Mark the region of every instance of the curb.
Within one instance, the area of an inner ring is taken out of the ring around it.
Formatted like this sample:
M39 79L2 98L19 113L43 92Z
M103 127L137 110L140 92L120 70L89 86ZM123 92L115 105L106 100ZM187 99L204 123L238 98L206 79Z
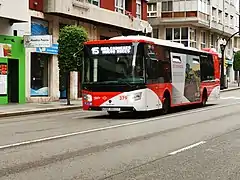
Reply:
M72 106L70 105L69 107L65 107L51 108L47 108L34 110L22 111L10 112L4 113L0 113L0 118L10 117L17 116L25 115L40 114L51 112L64 111L71 110L80 109L83 107L80 105L72 105Z
M235 87L237 88L232 88L221 90L219 91L222 92L226 92L230 91L239 90L240 88L240 87Z

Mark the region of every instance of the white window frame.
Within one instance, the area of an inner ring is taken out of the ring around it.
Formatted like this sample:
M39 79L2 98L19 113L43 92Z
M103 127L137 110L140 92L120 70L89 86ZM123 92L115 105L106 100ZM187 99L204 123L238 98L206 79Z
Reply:
M182 43L183 42L187 42L187 44L188 48L190 44L190 40L189 27L188 27L182 26L184 27L169 27L165 28L165 40L166 38L166 31L167 29L171 29L172 33L172 37L170 41L174 42L178 42ZM182 29L184 28L188 28L188 38L186 39L182 39ZM180 28L180 34L179 35L180 39L174 39L174 29L178 29L176 28Z
M171 1L162 1L162 5L161 3L162 7L161 11L164 12L172 12L173 10L173 0ZM163 8L163 4L166 3L167 3L167 8L165 11ZM172 6L169 6L170 2L172 3Z
M206 45L207 40L206 33L205 31L201 31L200 35L201 37L201 49L206 48L206 47L207 43ZM205 35L205 38L202 36Z
M229 15L230 14L226 13L225 12L224 19L225 26L229 26Z
M142 17L142 5L141 0L136 0L136 18L141 19ZM138 8L140 5L140 12L138 12Z
M209 35L211 36L210 47L212 48L216 48L216 42L214 36L214 34Z
M92 3L95 2L97 2L98 5L95 6L100 6L100 0L88 0L89 3L94 5L96 5Z
M197 48L197 33L195 28L190 27L189 30L189 35L190 45L188 46L192 47ZM191 35L191 31L194 31L194 35L192 39Z
M115 11L120 13L125 14L125 0L115 0ZM123 6L122 8L121 6L121 2Z
M147 6L147 16L150 17L157 17L157 3L149 3ZM154 9L155 6L155 11Z

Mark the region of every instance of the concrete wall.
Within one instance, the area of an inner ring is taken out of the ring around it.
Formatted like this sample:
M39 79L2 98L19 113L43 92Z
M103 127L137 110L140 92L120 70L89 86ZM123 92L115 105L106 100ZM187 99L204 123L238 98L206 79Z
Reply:
M106 24L112 25L118 27L123 27L127 29L138 31L141 30L142 26L146 27L150 24L146 21L135 18L132 21L127 15L101 8L97 6L87 3L83 3L79 1L75 0L48 0L45 6L45 10L46 12L59 13L76 17L82 18L101 23Z
M7 19L12 19L20 21L28 21L28 16L29 0L21 0L21 2L18 1L20 0L3 0L5 1L0 1L0 17L9 18Z

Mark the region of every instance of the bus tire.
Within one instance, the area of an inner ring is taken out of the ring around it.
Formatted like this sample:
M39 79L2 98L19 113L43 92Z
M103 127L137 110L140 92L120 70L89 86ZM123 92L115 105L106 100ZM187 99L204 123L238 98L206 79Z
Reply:
M201 105L203 107L205 107L207 103L207 91L205 88L203 92Z
M162 114L168 114L170 111L170 96L165 96L164 101L162 107Z
M120 113L117 111L108 111L109 116L111 117L115 117Z

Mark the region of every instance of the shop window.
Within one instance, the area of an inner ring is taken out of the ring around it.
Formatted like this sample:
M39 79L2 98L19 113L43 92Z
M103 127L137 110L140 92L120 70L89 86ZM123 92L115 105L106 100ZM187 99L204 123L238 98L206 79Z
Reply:
M37 53L32 53L31 56L31 90L30 95L33 96L48 96L48 65L49 55Z

